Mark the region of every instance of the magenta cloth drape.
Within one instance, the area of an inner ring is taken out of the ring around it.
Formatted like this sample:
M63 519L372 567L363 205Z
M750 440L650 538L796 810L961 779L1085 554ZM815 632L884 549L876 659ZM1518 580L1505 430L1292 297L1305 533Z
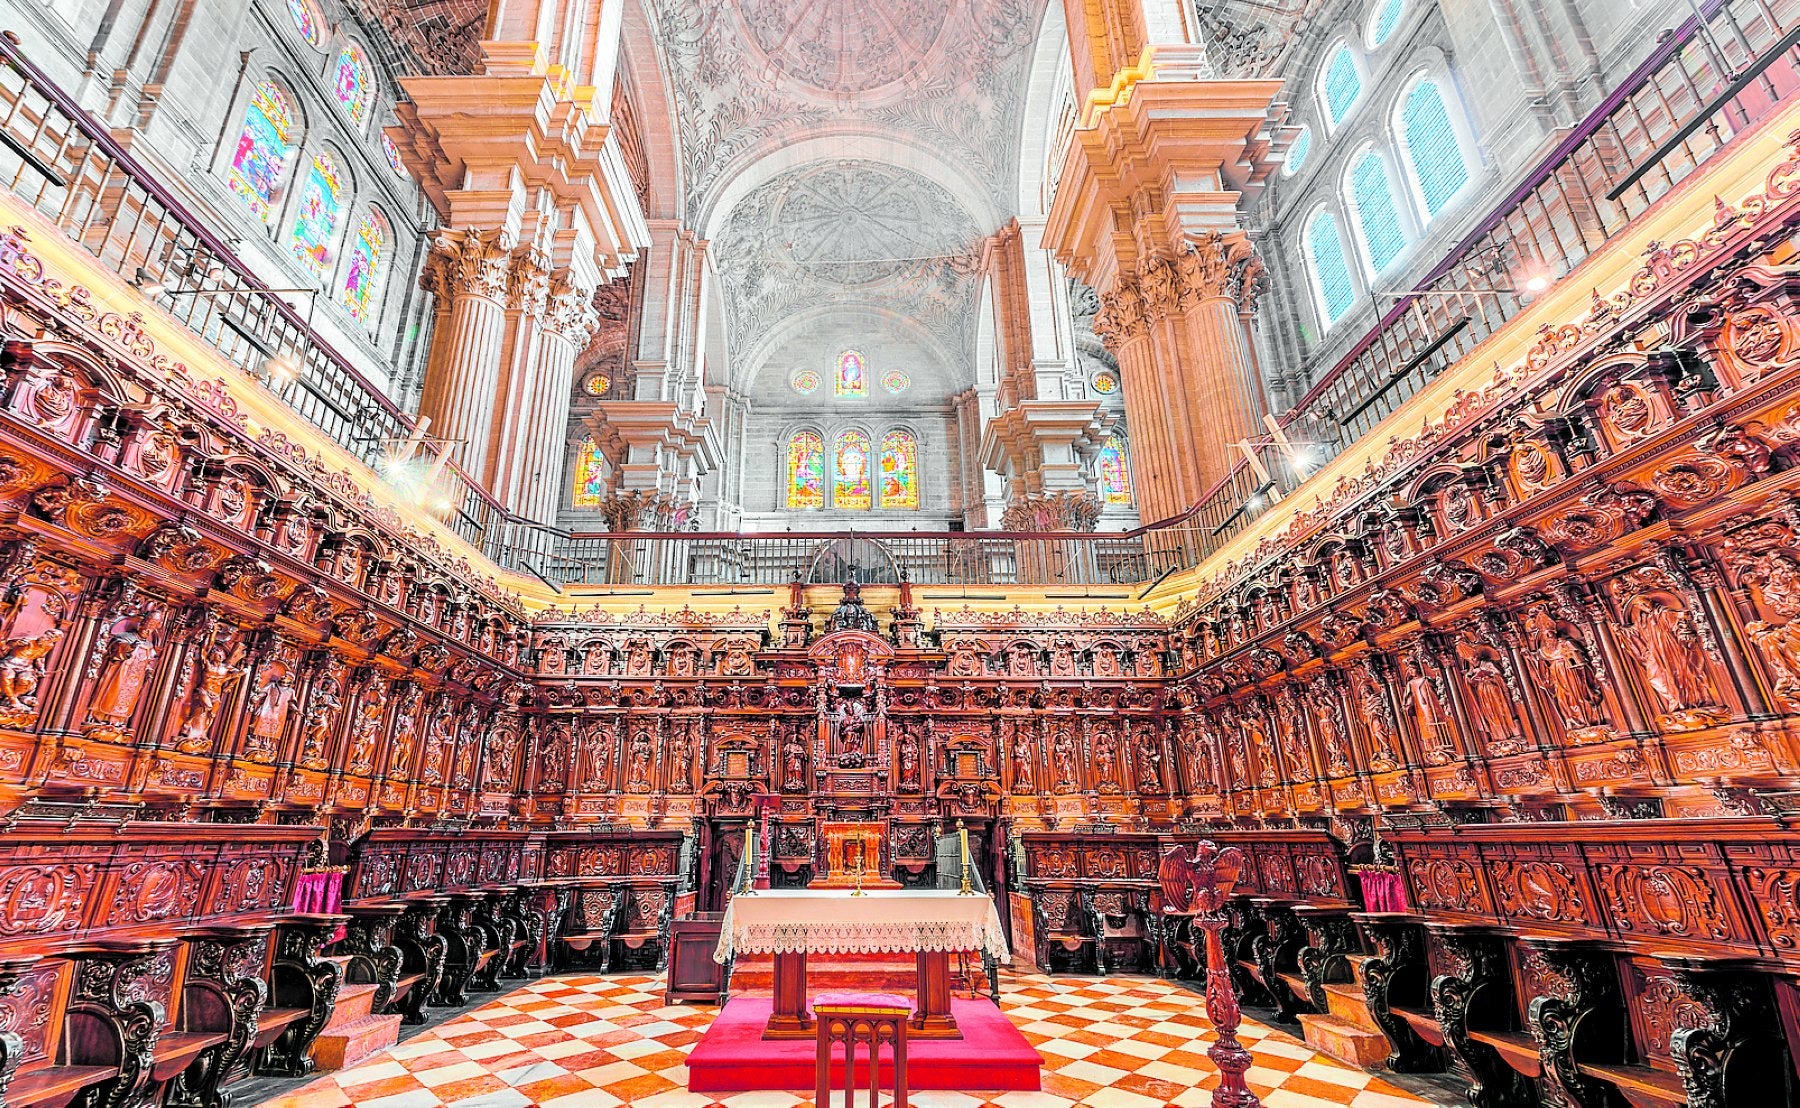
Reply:
M1403 912L1408 910L1404 882L1399 874L1372 872L1362 872L1361 877L1361 886L1365 910L1373 912Z
M308 914L335 914L340 912L343 875L339 873L302 873L296 881L294 908L296 912ZM334 941L344 936L345 930L341 925L330 939Z

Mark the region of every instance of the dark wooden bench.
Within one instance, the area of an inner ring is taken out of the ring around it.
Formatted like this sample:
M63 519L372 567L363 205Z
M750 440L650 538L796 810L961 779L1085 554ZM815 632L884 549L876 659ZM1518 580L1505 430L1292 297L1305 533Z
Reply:
M1386 1064L1391 1071L1403 1073L1441 1072L1444 1068L1442 1031L1430 1007L1431 974L1425 947L1424 916L1409 912L1391 913L1352 912L1351 916L1364 936L1364 945L1374 953L1363 965L1364 998L1369 1013L1393 1045Z
M1539 1102L1532 1079L1537 1060L1536 1040L1521 1028L1522 1010L1514 986L1510 948L1511 930L1485 925L1436 921L1426 924L1433 975L1430 992L1432 1008L1444 1045L1471 1075L1470 1096L1496 1108L1530 1108Z
M65 1048L66 1022L53 1016L40 1023L35 1019L20 1018L15 1003L36 1007L40 999L52 1006L65 1002L75 966L63 958L49 959L31 955L11 955L0 961L0 1005L12 1010L7 1022L19 1032L16 1039L0 1038L0 1100L9 1105L63 1108L84 1090L109 1080L119 1073L117 1059L101 1063L97 1055L74 1055Z
M425 1022L424 1008L432 1002L440 986L448 951L447 941L436 932L437 920L444 903L443 898L427 895L408 898L402 905L402 910L391 939L401 954L401 972L396 984L397 1005L406 1025L416 1025Z
M1061 885L1030 886L1036 947L1035 960L1039 968L1048 975L1061 972L1100 973L1099 939L1089 891Z
M350 917L338 914L297 914L281 917L276 924L276 947L270 971L270 1006L281 1013L282 1029L271 1039L259 1032L260 1049L255 1072L277 1076L306 1076L315 1066L309 1055L310 1047L329 1019L343 982L341 960L326 958L322 952ZM295 1011L304 1013L303 1017L292 1016Z

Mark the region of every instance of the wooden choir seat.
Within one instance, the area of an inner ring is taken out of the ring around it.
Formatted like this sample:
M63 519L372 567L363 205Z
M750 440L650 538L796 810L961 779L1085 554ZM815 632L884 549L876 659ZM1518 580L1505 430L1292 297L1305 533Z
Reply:
M1099 937L1092 900L1092 891L1060 886L1040 886L1032 890L1032 902L1036 943L1036 964L1045 972L1100 973Z
M559 965L594 964L603 974L628 963L652 972L662 972L667 965L675 899L675 882L583 883L574 890L573 904L558 939Z

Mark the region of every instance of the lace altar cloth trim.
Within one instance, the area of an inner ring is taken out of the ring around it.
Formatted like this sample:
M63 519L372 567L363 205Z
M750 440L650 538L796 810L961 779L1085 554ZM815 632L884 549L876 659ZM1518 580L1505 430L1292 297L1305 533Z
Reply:
M992 899L985 896L960 897L953 893L875 890L854 898L846 892L815 892L781 889L733 899L722 922L721 937L713 958L722 963L737 955L763 953L885 953L978 951L1004 963L1011 961L1006 937Z

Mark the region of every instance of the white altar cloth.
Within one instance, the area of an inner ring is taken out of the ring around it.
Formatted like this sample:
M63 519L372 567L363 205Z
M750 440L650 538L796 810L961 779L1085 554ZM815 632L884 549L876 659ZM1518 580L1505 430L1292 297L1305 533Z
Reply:
M1010 964L1008 941L991 897L984 895L961 896L950 890L867 890L859 897L846 890L758 890L754 895L733 897L726 911L714 960L720 964L737 955L760 953L842 953L978 951Z

